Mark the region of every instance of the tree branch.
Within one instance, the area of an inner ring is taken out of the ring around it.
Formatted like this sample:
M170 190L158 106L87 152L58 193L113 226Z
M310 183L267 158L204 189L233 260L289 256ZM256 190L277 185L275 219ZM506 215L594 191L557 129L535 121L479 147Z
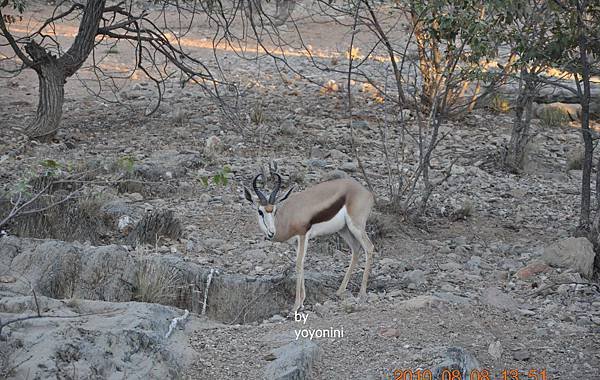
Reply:
M0 31L2 31L2 34L7 40L13 50L26 66L30 67L34 67L34 62L30 60L17 44L14 38L7 28L4 19L4 14L3 16L1 7L0 6Z

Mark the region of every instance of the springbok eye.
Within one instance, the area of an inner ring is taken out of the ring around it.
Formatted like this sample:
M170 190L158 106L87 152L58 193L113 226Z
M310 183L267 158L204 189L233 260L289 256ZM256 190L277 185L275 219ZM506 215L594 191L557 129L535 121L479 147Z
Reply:
M261 211L263 210L258 210L258 212L261 217L264 216L263 212Z

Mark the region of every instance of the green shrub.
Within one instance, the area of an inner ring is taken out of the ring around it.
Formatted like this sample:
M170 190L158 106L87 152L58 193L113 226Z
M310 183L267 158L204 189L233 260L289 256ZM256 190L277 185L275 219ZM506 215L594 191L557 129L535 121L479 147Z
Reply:
M490 99L489 106L491 110L497 113L507 113L509 112L511 108L510 101L502 96L503 95L496 94Z

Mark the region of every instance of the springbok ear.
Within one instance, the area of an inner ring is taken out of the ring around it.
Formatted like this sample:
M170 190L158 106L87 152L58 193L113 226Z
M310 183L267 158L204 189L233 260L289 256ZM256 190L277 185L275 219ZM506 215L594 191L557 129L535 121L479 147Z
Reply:
M249 201L252 204L254 204L254 201L251 194L250 190L246 187L244 185L244 191L245 199Z
M292 186L285 194L285 195L278 200L277 203L279 203L283 201L288 198L288 197L294 189L294 186Z

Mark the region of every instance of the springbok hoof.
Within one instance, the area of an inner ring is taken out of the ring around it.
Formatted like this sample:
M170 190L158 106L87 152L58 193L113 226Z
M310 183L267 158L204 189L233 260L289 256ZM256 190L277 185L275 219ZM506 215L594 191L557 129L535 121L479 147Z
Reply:
M288 317L292 318L292 319L294 318L296 314L304 314L304 305L299 305L301 306L294 306L294 308L289 312Z
M363 304L367 303L368 299L368 296L366 292L361 292L360 294L359 292L358 299L359 303Z

